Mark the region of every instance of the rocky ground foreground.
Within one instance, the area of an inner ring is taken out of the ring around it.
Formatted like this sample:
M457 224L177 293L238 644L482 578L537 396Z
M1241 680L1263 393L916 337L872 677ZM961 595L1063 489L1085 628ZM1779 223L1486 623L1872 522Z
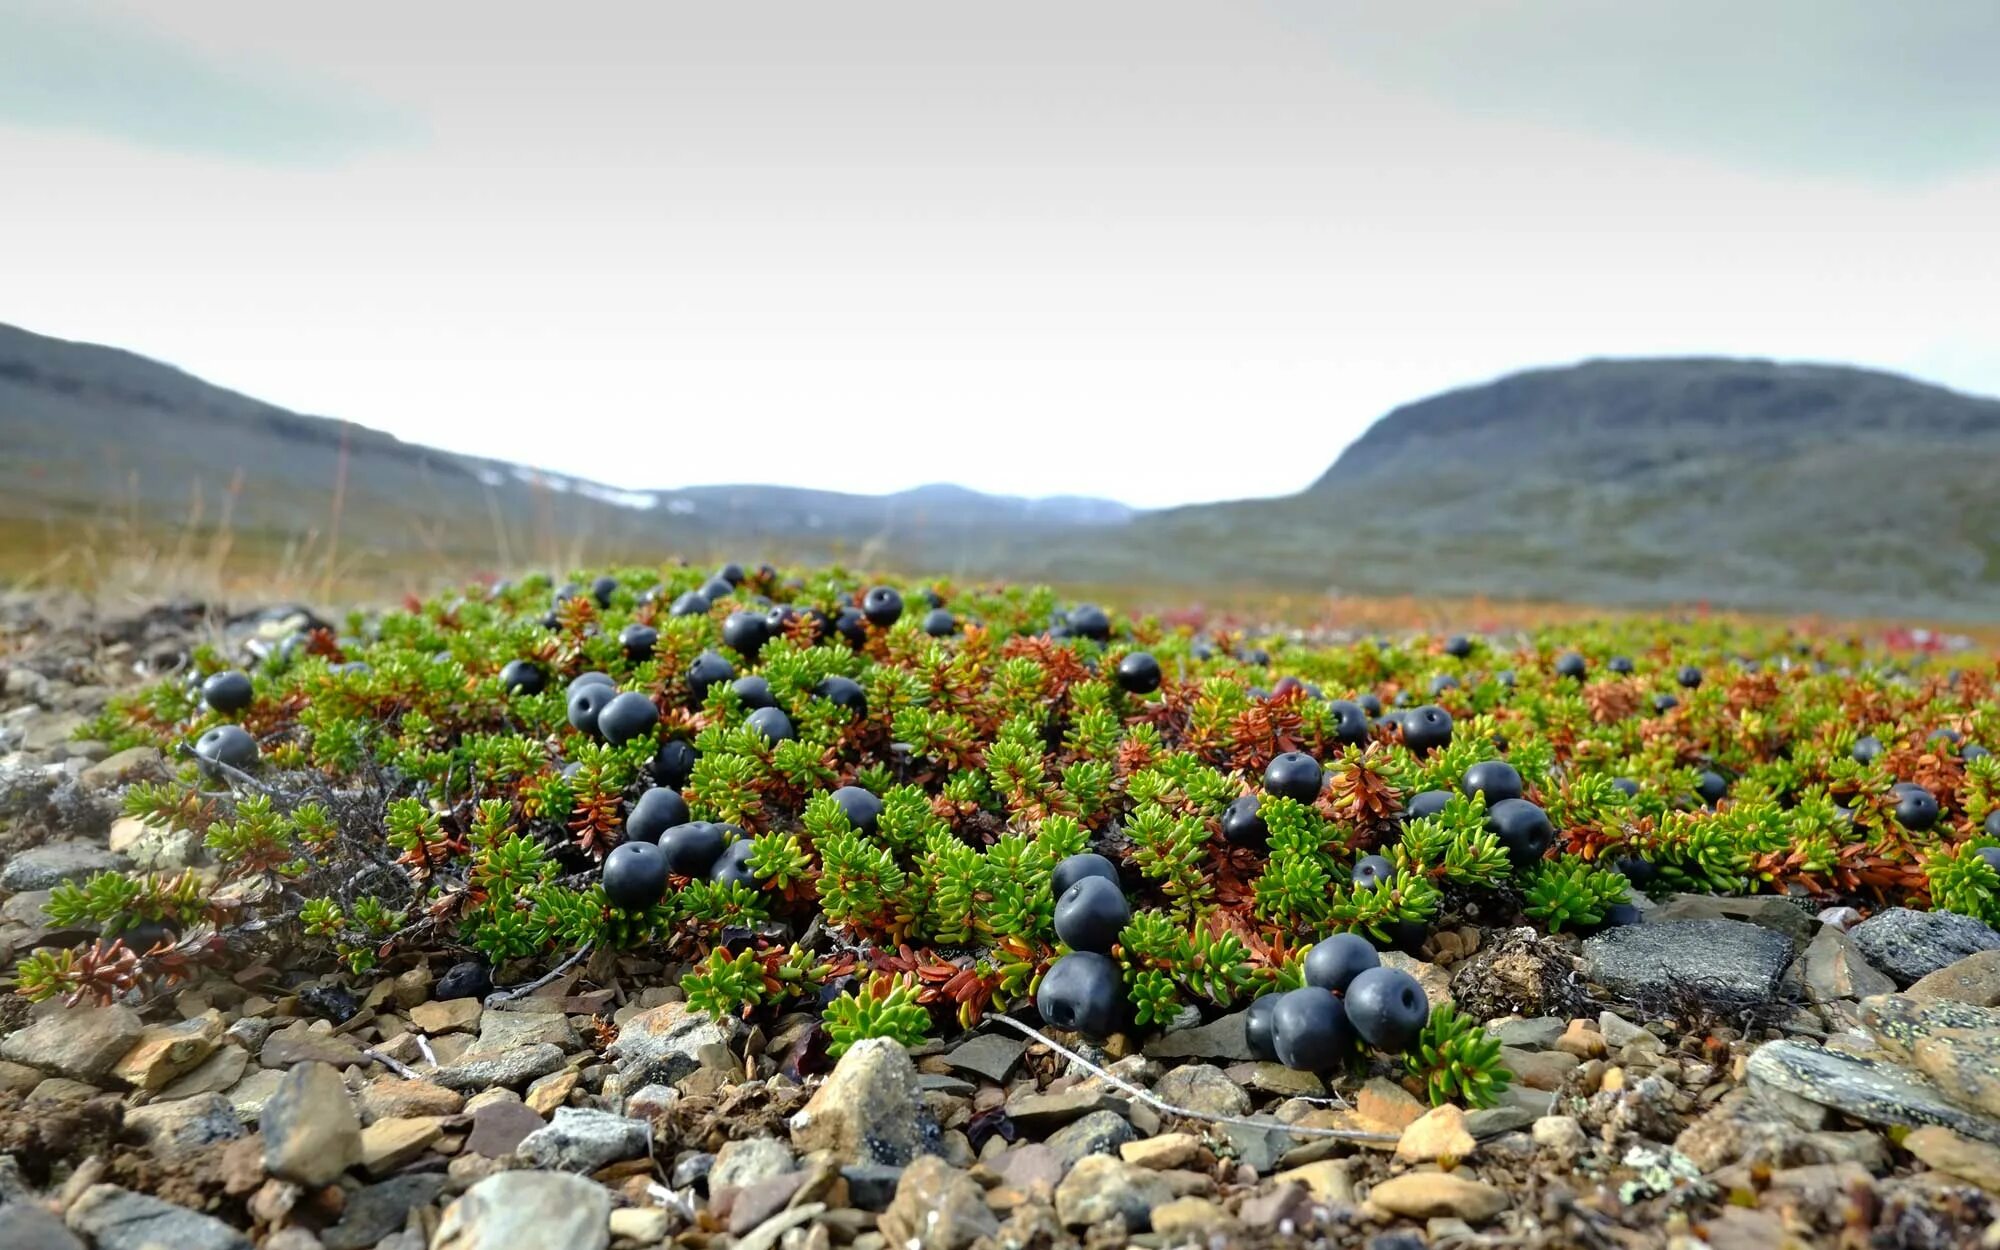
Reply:
M670 1244L723 1250L1322 1244L1393 1250L1424 1246L2000 1247L2000 932L1950 913L1812 911L1787 899L1688 896L1653 905L1644 923L1583 940L1467 926L1433 935L1421 960L1398 956L1432 996L1488 1020L1515 1081L1497 1107L1430 1109L1387 1078L1330 1091L1317 1077L1251 1059L1240 1014L1091 1047L1061 1034L1087 1066L996 1022L913 1050L879 1038L830 1061L817 1015L795 1014L762 1029L691 1013L661 963L599 955L524 993L493 985L481 965L401 962L363 979L255 964L226 976L204 972L159 997L100 1005L0 998L0 1248L7 1250L368 1250L578 1250ZM50 888L105 867L203 868L201 846L118 818L119 787L162 768L151 748L117 754L70 737L115 688L183 662L191 643L288 631L285 614L223 622L189 605L115 615L49 599L0 607L0 966L59 935L43 910Z

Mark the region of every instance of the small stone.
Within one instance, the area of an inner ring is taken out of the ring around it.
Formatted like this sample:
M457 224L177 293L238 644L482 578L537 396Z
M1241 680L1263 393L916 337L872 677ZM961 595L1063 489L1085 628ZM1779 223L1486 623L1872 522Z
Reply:
M510 1170L485 1178L447 1207L429 1250L528 1250L535 1247L566 1250L607 1250L612 1205L609 1190L585 1178L558 1172Z
M126 749L112 754L85 769L79 776L79 783L89 790L104 790L143 777L164 777L167 773L163 756L156 747L140 746Z
M25 1095L44 1079L44 1074L35 1068L10 1061L0 1061L0 1094L16 1094Z
M1909 1126L1940 1125L1981 1140L2000 1144L2000 1121L1956 1105L1922 1074L1889 1062L1858 1057L1789 1040L1767 1042L1750 1056L1746 1071L1754 1089L1765 1086L1796 1095L1872 1123Z
M1247 1012L1239 1011L1219 1018L1209 1024L1167 1032L1149 1040L1143 1048L1143 1054L1152 1059L1215 1059L1235 1061L1250 1061L1258 1058L1250 1048L1245 1031Z
M243 1126L229 1100L220 1093L210 1093L180 1100L159 1100L126 1112L125 1127L143 1142L156 1148L195 1149L216 1143L234 1140L245 1135Z
M1124 1144L1137 1139L1138 1133L1127 1120L1114 1111L1105 1110L1091 1113L1051 1134L1045 1144L1057 1154L1066 1165L1073 1165L1087 1156L1113 1154Z
M1249 1088L1284 1098L1299 1097L1324 1097L1327 1091L1324 1081L1315 1073L1291 1069L1277 1062L1260 1061L1255 1063L1238 1065L1229 1069L1228 1076Z
M690 1009L685 1002L669 1002L636 1015L622 1025L617 1038L605 1053L631 1086L655 1083L673 1086L703 1066L696 1053L707 1045L729 1047L742 1031L742 1023L731 1016L719 1020Z
M442 1125L436 1116L378 1118L362 1130L360 1165L369 1175L379 1177L395 1170L415 1159L442 1136Z
M1817 1003L1859 998L1894 991L1895 981L1868 964L1858 942L1848 934L1831 926L1821 926L1801 957L1800 969L1809 1001Z
M67 1211L67 1227L92 1239L99 1250L250 1250L251 1242L242 1234L216 1218L110 1184L96 1184L87 1189Z
M565 1067L566 1057L560 1047L546 1043L522 1048L495 1052L469 1051L454 1064L440 1068L430 1077L435 1084L459 1091L473 1091L496 1085L515 1087Z
M91 1085L102 1082L144 1032L138 1013L121 1004L100 1007L72 1007L51 1012L0 1040L0 1058Z
M1249 1096L1219 1069L1205 1064L1187 1064L1166 1072L1155 1085L1154 1093L1166 1103L1200 1114L1234 1116L1247 1115L1251 1108Z
M212 1092L224 1092L241 1080L249 1065L250 1057L246 1051L236 1045L222 1045L198 1066L178 1077L158 1093L160 1099L179 1099Z
M1952 1001L1988 1008L2000 1006L2000 949L1977 952L1926 975L1910 986L1907 992L1908 997L1920 1001Z
M409 1009L408 1014L412 1025L426 1034L437 1034L470 1031L478 1028L483 1011L480 1000L472 998L461 998L452 1000L425 1002Z
M1066 1228L1079 1229L1103 1224L1120 1217L1128 1230L1144 1231L1150 1227L1150 1211L1174 1199L1171 1188L1156 1173L1130 1165L1108 1154L1094 1154L1081 1158L1057 1186L1054 1197L1057 1216Z
M1003 1085L1017 1066L1025 1050L1025 1043L1022 1039L993 1034L982 1034L944 1053L943 1060L953 1071Z
M637 1118L656 1121L671 1115L680 1102L681 1094L671 1087L657 1084L644 1086L634 1091L626 1097L624 1110L627 1115Z
M446 1177L435 1173L420 1173L395 1177L355 1190L348 1194L338 1222L320 1233L319 1241L325 1250L382 1250L392 1244L391 1240L407 1223L412 1212L434 1204L446 1189ZM268 1238L259 1250L271 1250L272 1243Z
M1124 1143L1119 1148L1119 1155L1126 1162L1135 1166L1159 1170L1182 1168L1193 1162L1199 1153L1200 1139L1189 1133L1175 1132Z
M1968 1138L1947 1128L1936 1126L1925 1126L1911 1131L1902 1142L1903 1147L1933 1169L1966 1180L1991 1192L2000 1193L2000 1146Z
M567 1104L570 1094L580 1086L580 1074L573 1068L566 1068L560 1071L538 1078L531 1083L524 1098L525 1105L539 1114L546 1116L551 1115L559 1108Z
M329 1185L361 1159L361 1127L338 1072L323 1064L305 1062L285 1073L263 1110L260 1122L267 1169L275 1176L310 1187Z
M1387 1131L1399 1133L1425 1115L1429 1109L1406 1089L1398 1084L1379 1077L1367 1080L1355 1098L1355 1110L1360 1116Z
M1566 1022L1558 1017L1544 1016L1531 1018L1511 1017L1489 1023L1485 1031L1503 1045L1526 1049L1545 1049L1553 1046L1565 1032Z
M1601 1058L1608 1052L1605 1038L1591 1022L1581 1019L1571 1021L1562 1035L1554 1043L1555 1050L1575 1056L1578 1060Z
M793 1151L787 1143L769 1136L728 1141L716 1155L707 1176L710 1194L726 1188L746 1187L793 1170L796 1162Z
M1840 929L1844 932L1850 930L1863 919L1861 912L1850 906L1835 906L1822 909L1817 913L1815 918L1819 924Z
M1044 1134L1096 1112L1105 1111L1121 1113L1128 1109L1130 1100L1110 1087L1101 1084L1093 1087L1080 1087L1049 1093L1027 1093L1009 1100L1005 1105L1007 1115L1021 1131L1033 1135Z
M1425 994L1431 1009L1456 1006L1451 986L1452 978L1451 973L1433 964L1396 950L1385 950L1378 953L1378 959L1381 966L1403 972L1417 980Z
M1548 1115L1536 1120L1530 1130L1532 1140L1537 1145L1563 1155L1573 1155L1581 1152L1588 1144L1588 1137L1577 1118L1566 1115Z
M1205 1197L1189 1196L1168 1202L1153 1209L1150 1214L1151 1227L1156 1234L1171 1237L1206 1233L1226 1228L1235 1223L1217 1203Z
M609 1230L613 1239L643 1245L655 1245L665 1240L671 1228L671 1222L668 1212L659 1208L619 1208L610 1213Z
M211 1013L172 1025L149 1026L142 1031L139 1038L113 1067L110 1075L126 1084L145 1091L157 1091L200 1064L213 1053L220 1041L224 1027L220 1013Z
M1321 1160L1278 1173L1272 1179L1278 1185L1296 1184L1302 1186L1318 1202L1329 1205L1346 1205L1354 1203L1354 1188L1352 1174L1355 1164L1352 1158Z
M1302 1184L1288 1183L1245 1199L1237 1211L1241 1223L1249 1228L1274 1231L1295 1231L1307 1227L1314 1218L1313 1199Z
M1508 1208L1509 1200L1502 1190L1480 1181L1450 1173L1432 1172L1414 1172L1377 1183L1367 1194L1368 1202L1396 1215L1419 1219L1446 1217L1461 1219L1472 1224L1484 1223Z
M1462 1160L1470 1156L1476 1148L1475 1140L1466 1128L1465 1113L1456 1105L1444 1104L1429 1111L1404 1129L1395 1151L1396 1161L1411 1163L1431 1163L1446 1159Z
M1613 1012L1603 1010L1598 1017L1598 1027L1606 1042L1608 1049L1621 1050L1630 1043L1652 1036L1646 1029L1626 1020Z
M463 1111L465 1101L462 1094L427 1081L393 1078L369 1083L356 1095L357 1110L364 1125L386 1118L451 1116Z
M1527 1051L1504 1047L1501 1051L1502 1062L1515 1076L1519 1084L1531 1089L1556 1090L1581 1061L1576 1055L1559 1050L1541 1051Z
M544 1044L556 1045L567 1052L577 1049L580 1044L574 1027L564 1014L497 1010L484 1014L479 1026L478 1049L488 1052Z
M361 1062L360 1048L347 1037L315 1031L302 1019L272 1032L265 1038L259 1053L259 1063L266 1068L286 1069L302 1063L321 1063L337 1068L344 1068Z
M1920 912L1901 907L1886 909L1856 926L1849 934L1870 964L1905 986L1979 951L2000 950L2000 934L1975 918L1947 911Z
M901 1250L966 1250L977 1238L998 1233L999 1224L977 1182L933 1155L922 1155L904 1169L893 1199L880 1217L879 1229L889 1245Z
M285 1075L277 1070L259 1068L248 1072L236 1083L222 1092L230 1101L239 1119L246 1124L257 1121Z
M59 841L48 843L12 854L0 869L0 892L16 893L50 889L67 881L83 880L100 872L119 870L127 866L124 858L95 843L76 841Z
M1917 1040L1911 1051L1916 1068L1931 1078L1946 1095L1962 1105L1978 1109L1990 1116L2000 1117L2000 1031L1941 1030Z
M479 1107L473 1114L472 1129L465 1146L466 1151L492 1158L501 1158L514 1154L523 1139L546 1126L541 1117L518 1101L497 1100Z
M651 1133L647 1123L597 1109L564 1107L557 1110L551 1124L528 1135L519 1144L515 1153L534 1166L572 1172L590 1172L623 1160L646 1155Z
M891 1038L869 1038L858 1042L844 1053L805 1107L793 1116L789 1125L794 1145L802 1151L826 1149L841 1163L877 1163L892 1166L907 1165L921 1149L920 1098L915 1067L906 1050Z

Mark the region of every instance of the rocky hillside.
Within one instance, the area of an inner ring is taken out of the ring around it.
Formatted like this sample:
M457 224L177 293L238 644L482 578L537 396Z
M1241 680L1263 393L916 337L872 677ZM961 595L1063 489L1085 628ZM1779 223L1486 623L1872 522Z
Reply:
M1296 496L1168 510L1143 517L1116 551L1078 544L1036 561L1036 573L1102 577L1139 563L1159 580L1233 581L1378 592L1431 592L1636 603L1689 602L1854 614L1991 615L2000 610L2000 503L1991 486L2000 447L2000 403L1866 370L1750 361L1692 359L1608 361L1523 373L1398 408L1372 427L1312 487Z

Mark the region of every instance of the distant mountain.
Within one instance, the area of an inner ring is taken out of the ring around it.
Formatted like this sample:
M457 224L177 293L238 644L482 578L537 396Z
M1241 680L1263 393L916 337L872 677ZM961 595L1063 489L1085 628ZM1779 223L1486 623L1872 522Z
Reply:
M1071 544L1022 561L1030 573L1095 580L1121 572L1155 582L1259 584L1346 591L1469 594L1611 603L1689 603L1837 613L2000 615L2000 403L1869 370L1727 359L1608 360L1522 373L1400 407L1377 422L1309 489L1295 496L1173 509L1144 515L1111 543Z
M612 557L656 559L665 553L898 562L949 572L988 567L1007 537L1122 523L1133 515L1123 504L1093 499L1019 499L937 484L881 497L763 486L725 486L634 492L495 460L441 452L348 422L291 413L122 350L58 340L0 324L0 548L58 547L82 527L153 527L168 542L182 529L212 530L226 520L239 548L324 550L333 526L335 487L346 455L339 547L343 565L376 560L494 567Z

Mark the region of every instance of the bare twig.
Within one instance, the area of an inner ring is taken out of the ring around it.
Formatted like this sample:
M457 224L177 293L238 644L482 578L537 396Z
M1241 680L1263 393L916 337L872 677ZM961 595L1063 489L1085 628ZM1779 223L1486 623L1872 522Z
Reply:
M368 1048L361 1052L363 1057L383 1065L399 1076L413 1080L422 1079L421 1075L414 1069L376 1049Z
M493 1008L523 997L553 982L588 956L593 947L593 943L585 943L559 965L539 978L511 989L493 992L484 1001L484 1007Z
M1277 1130L1298 1136L1308 1136L1360 1142L1394 1143L1400 1140L1399 1133L1325 1128L1284 1123L1276 1120L1223 1115L1197 1111L1168 1103L1149 1092L1118 1077L1025 1023L1006 1015L988 1017L1004 1024L1043 1044L1117 1088L1159 1111L1175 1116L1223 1125L1233 1125L1263 1130Z

